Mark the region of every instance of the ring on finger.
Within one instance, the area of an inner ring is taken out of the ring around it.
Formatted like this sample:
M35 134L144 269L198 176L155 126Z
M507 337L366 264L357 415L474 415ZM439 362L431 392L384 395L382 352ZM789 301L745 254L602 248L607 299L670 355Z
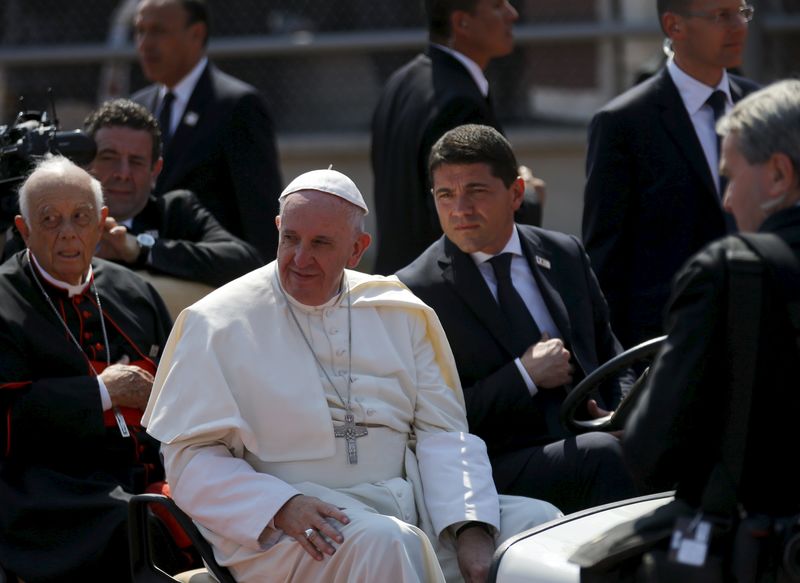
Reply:
M312 528L307 528L304 532L305 537L310 540L313 535L314 535L316 531Z

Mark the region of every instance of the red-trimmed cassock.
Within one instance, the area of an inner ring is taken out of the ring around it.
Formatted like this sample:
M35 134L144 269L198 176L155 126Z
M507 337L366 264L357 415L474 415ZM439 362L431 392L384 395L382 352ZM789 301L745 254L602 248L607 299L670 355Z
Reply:
M127 498L164 477L158 454L158 442L133 426L125 438L110 411L104 412L95 372L102 372L109 355L111 364L125 357L153 373L172 324L161 298L151 286L125 268L96 258L93 262L93 276L104 315L108 342L106 347L98 307L92 287L70 298L67 291L51 285L37 270L39 282L52 301L50 306L32 275L33 266L24 250L0 266L0 565L27 582L89 580L124 581L130 580L127 543ZM131 426L139 423L139 411L123 411ZM65 320L80 349L67 333L61 321Z

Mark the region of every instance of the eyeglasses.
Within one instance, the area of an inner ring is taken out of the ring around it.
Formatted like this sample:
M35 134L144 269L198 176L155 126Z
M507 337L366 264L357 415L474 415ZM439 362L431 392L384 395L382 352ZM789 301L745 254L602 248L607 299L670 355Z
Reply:
M684 16L702 18L709 21L715 25L729 27L739 23L748 23L753 19L755 8L751 5L744 5L734 11L725 9L713 12L688 12L682 13Z

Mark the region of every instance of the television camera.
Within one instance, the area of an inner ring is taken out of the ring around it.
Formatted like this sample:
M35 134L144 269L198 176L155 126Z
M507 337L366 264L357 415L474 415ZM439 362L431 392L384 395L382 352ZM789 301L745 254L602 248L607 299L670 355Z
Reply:
M0 235L13 223L14 216L18 214L17 185L23 181L36 163L49 154L61 154L81 166L91 163L96 151L94 140L79 130L59 131L58 122L54 115L50 117L46 111L20 111L12 125L0 125Z

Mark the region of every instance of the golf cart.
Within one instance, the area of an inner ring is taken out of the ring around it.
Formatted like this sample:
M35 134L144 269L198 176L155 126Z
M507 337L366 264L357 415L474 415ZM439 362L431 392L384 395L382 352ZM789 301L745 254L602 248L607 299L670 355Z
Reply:
M566 560L580 545L593 539L615 525L641 516L670 501L673 496L668 492L609 504L571 514L524 532L508 540L496 550L489 581L500 583L542 582L575 583L579 582L579 567ZM234 582L227 570L217 565L209 544L204 540L191 520L168 497L154 494L142 494L132 498L130 508L130 539L133 574L136 583L156 583L174 581L194 583L210 583L215 580L207 572L212 572L220 583ZM651 359L659 349L665 337L659 337L624 352L597 369L572 390L563 404L561 413L562 421L572 432L579 433L589 431L615 431L621 429L644 383L646 372L639 378L615 412L605 418L588 420L578 419L576 414L578 410L601 382L633 364ZM171 576L166 574L154 564L147 527L147 511L153 505L158 505L174 517L186 533L208 568Z

